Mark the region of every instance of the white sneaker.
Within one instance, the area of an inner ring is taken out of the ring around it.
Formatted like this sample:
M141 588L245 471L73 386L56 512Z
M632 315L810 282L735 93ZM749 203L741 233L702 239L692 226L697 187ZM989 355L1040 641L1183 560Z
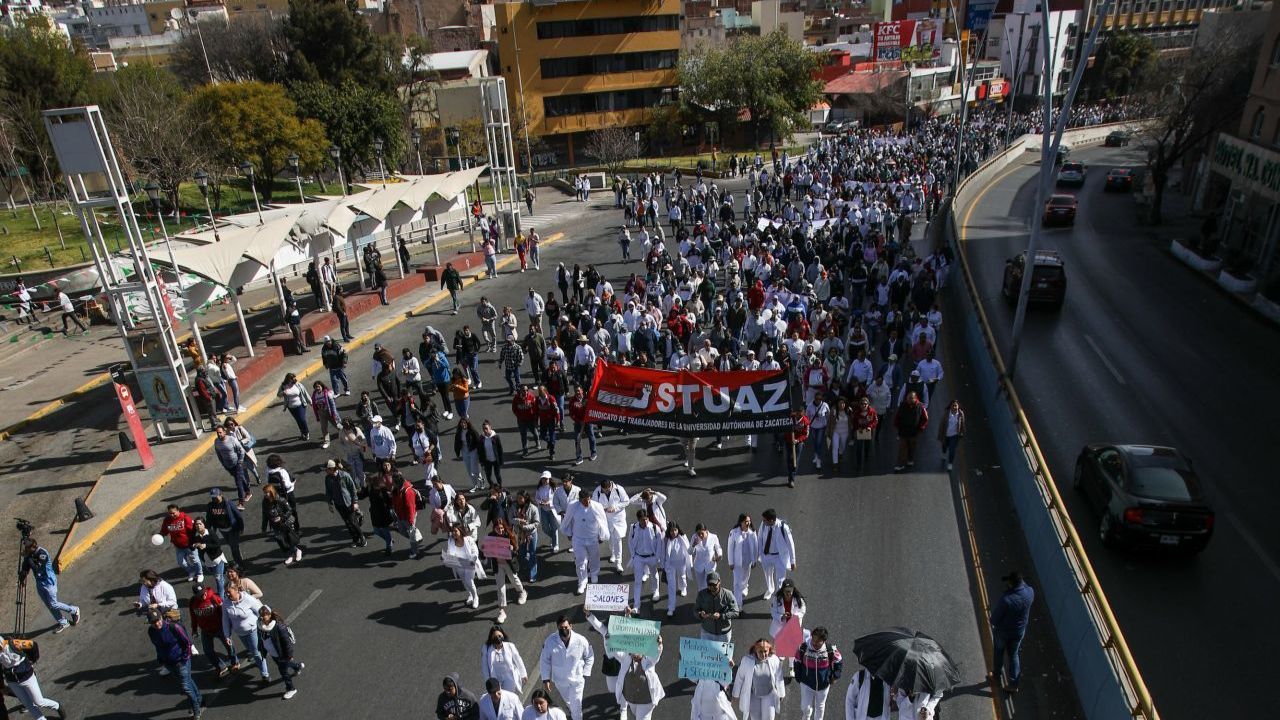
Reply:
M688 470L688 475L692 477L692 476L696 476L696 471L693 467L689 467Z
M505 609L501 609L498 613L496 619L496 623L501 624L505 622L507 618L507 614Z
M655 589L650 599L654 602L659 602L661 594L659 590Z
M521 605L525 604L528 598L527 590L522 589L519 594L517 598L517 604Z
M286 700L292 699L297 693L297 689L292 689L287 691L283 695L283 699Z
M474 609L478 609L479 601L477 596L473 596L470 601L470 606Z
M204 582L204 578L203 574L196 576L195 582L201 584Z
M303 556L303 552L300 547L296 549L295 558L294 558L296 562L300 562Z
M620 563L615 563L615 568L618 573L624 573L624 568L622 564Z
M246 408L242 405L237 407L237 412L245 412ZM349 394L349 393L350 392L346 393Z
M287 566L291 566L294 561L294 557L290 556L284 560L284 564Z
M683 597L687 596L687 588L681 588L679 591L679 596Z
M683 466L687 468L690 467L690 464L688 460L687 460L683 462Z
M158 672L158 674L162 676L166 676L170 674L170 671L165 667L161 667Z

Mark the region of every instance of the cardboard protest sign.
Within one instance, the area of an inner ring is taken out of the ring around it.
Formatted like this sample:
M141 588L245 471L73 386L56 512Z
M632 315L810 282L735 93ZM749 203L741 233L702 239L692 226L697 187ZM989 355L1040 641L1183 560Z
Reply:
M506 560L510 560L512 556L512 552L510 541L506 538L490 536L483 539L481 547L481 551L484 557L491 559Z
M589 611L604 611L619 612L623 611L629 606L630 584L589 584L586 589L585 596L585 609Z
M657 658L658 654L658 639L660 632L660 622L614 615L610 617L608 628L609 633L605 648L610 652L623 652Z
M695 681L704 680L715 680L726 686L732 682L733 675L730 660L734 652L734 644L681 636L678 676Z

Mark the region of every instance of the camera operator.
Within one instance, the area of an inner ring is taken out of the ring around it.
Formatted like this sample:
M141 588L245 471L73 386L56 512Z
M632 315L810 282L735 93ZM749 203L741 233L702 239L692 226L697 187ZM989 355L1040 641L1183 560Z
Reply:
M42 601L49 610L57 624L56 633L60 633L70 625L76 625L80 621L81 613L78 607L58 601L58 578L52 557L46 549L40 546L33 537L27 536L22 539L21 550L21 561L19 571L19 584L24 586L29 574L34 577L36 584L36 591ZM69 614L69 621L63 613Z

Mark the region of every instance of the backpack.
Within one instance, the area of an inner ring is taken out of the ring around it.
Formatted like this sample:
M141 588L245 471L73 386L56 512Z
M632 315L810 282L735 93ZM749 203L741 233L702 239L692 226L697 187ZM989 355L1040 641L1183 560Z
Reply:
M413 502L416 510L422 510L426 508L426 501L422 494L415 487L410 490L413 494Z
M285 625L285 632L287 636L288 640L290 644L297 644L296 637L291 627Z

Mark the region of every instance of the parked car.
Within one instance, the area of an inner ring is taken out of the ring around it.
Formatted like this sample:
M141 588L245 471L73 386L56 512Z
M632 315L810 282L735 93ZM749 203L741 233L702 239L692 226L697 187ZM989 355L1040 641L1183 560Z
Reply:
M1028 303L1048 305L1059 309L1064 302L1067 282L1064 263L1060 255L1054 250L1038 250L1035 255L1031 285L1028 296ZM1009 304L1016 304L1022 285L1026 262L1025 251L1006 260L1006 265L1003 278L1002 293Z
M1048 226L1061 224L1070 226L1074 224L1078 206L1077 198L1073 195L1067 194L1053 194L1046 203L1042 220L1043 226Z
M1132 137L1131 133L1125 130L1117 130L1108 134L1105 140L1105 146L1110 147L1126 147L1130 142Z
M1083 163L1075 162L1066 162L1060 168L1057 180L1058 186L1071 187L1081 187L1084 185L1086 176L1086 167Z
M1084 447L1076 460L1074 486L1100 515L1100 537L1107 546L1142 546L1173 549L1194 553L1204 550L1213 535L1215 516L1190 461L1174 448L1142 445L1098 444Z
M1107 172L1104 191L1109 192L1115 191L1124 192L1132 192L1134 178L1132 170L1125 168L1113 168Z

